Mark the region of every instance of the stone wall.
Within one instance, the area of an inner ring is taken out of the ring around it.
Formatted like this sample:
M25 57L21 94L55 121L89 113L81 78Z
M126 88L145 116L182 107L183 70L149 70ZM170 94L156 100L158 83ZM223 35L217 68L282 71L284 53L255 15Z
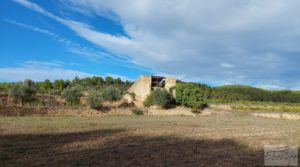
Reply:
M146 98L151 92L151 76L140 76L138 80L135 81L133 85L129 88L128 92L132 92L135 93L136 97L134 98L138 101L144 101ZM171 87L175 86L176 84L176 78L166 78L165 81L165 88L169 91ZM173 94L175 93L173 92L169 92Z
M166 78L165 83L165 89L169 91L171 87L175 86L176 84L176 78Z
M129 88L128 92L132 92L136 94L135 99L139 101L144 101L146 99L147 95L149 95L151 91L151 76L140 76L138 80L135 81L133 85Z

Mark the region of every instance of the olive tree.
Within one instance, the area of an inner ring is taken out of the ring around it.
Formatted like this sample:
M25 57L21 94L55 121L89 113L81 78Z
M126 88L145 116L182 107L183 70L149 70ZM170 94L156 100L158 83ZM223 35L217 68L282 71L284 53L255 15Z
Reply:
M88 95L86 99L86 104L91 108L92 108L96 109L100 107L102 102L103 102L103 98L101 92L95 90L91 90L88 94Z
M23 106L25 102L31 102L35 100L36 89L35 84L32 80L31 80L28 79L23 82L17 83L12 86L8 91L8 95L15 101L13 102L21 102L22 107Z
M67 103L70 105L76 105L80 103L80 97L83 95L80 88L75 86L76 87L72 87L64 89L62 93L62 97L66 99Z

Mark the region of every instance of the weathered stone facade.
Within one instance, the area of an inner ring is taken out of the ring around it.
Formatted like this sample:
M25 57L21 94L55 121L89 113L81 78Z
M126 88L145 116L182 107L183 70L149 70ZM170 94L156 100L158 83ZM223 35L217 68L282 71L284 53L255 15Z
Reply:
M167 78L159 76L140 76L138 80L135 81L133 85L129 88L128 92L131 92L136 94L135 99L139 101L144 101L146 98L151 92L155 87L160 87L164 88L169 91L171 87L175 86L176 84L176 78Z

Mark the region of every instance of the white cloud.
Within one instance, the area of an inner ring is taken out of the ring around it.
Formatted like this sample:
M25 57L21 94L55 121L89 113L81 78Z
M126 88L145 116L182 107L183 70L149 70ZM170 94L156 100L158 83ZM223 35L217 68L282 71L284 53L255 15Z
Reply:
M59 61L36 61L31 60L24 62L18 67L12 67L0 68L0 80L3 81L22 81L26 79L31 79L35 81L44 81L45 79L49 79L52 81L58 79L71 80L75 78L76 76L80 78L99 76L94 74L84 72L76 70L68 69L63 68L63 67L66 63ZM124 81L128 80L129 81L133 81L136 79L126 77L126 76L116 74L108 73L103 76L100 76L104 78L108 76L115 78L119 78ZM67 63L69 64L78 66L78 64L71 63Z
M160 73L170 73L188 78L214 83L234 83L258 85L264 85L270 80L280 80L274 85L286 88L299 87L300 75L300 60L299 56L300 50L298 46L300 42L300 1L296 0L255 0L237 1L233 0L223 1L207 1L203 0L195 1L181 1L177 0L155 1L150 0L138 1L133 0L115 1L97 0L63 1L74 8L78 8L82 11L118 20L130 38L123 36L115 36L98 31L90 25L56 16L33 3L23 0L18 2L23 5L47 16L69 27L79 36L112 52L122 55L126 55L125 59L129 58L133 62L143 66L151 68Z
M0 80L3 81L22 81L26 79L31 79L35 81L44 81L45 79L49 79L52 81L58 79L71 80L75 78L76 76L80 78L99 76L94 74L84 72L76 70L68 69L63 68L64 65L69 65L76 66L80 65L75 63L70 62L66 63L59 61L54 60L52 61L41 61L29 60L24 62L18 67L8 67L0 68ZM108 76L115 78L119 78L123 81L133 81L136 79L131 78L121 75L109 73L104 74L106 75L100 76L104 78Z
M232 64L226 63L224 62L220 64L221 67L228 68L232 68L236 67Z
M17 22L13 20L5 19L3 20L9 23L13 24L17 26L24 27L22 28L30 29L30 30L45 34L53 37L58 37L58 35L55 35L57 34L51 32L47 30L32 26L18 22Z
M14 67L0 68L0 80L7 81L21 81L27 79L31 79L37 81L42 81L46 79L54 80L57 79L72 79L77 76L81 78L83 77L87 77L94 76L94 74L87 73L75 70L67 69L65 69L61 67L64 63L57 61L49 61L51 62L43 61L26 61L23 66L18 67Z
M37 68L42 67L46 68L57 67L61 67L65 64L61 61L34 61L30 60L25 62L21 65L28 68Z
M35 11L45 15L62 23L64 23L64 20L59 17L56 16L46 10L38 5L27 0L12 0L22 5Z
M128 63L128 60L122 59L111 55L89 47L83 46L78 43L71 40L69 40L65 38L50 31L37 27L32 26L22 23L13 20L5 19L3 20L14 25L27 29L44 34L45 34L51 37L57 41L63 44L69 52L86 57L94 61L98 61L103 58L112 59L115 61L122 62L127 61Z
M281 90L285 88L283 87L281 87L277 85L263 84L258 84L260 85L255 85L259 88L260 88L272 90Z

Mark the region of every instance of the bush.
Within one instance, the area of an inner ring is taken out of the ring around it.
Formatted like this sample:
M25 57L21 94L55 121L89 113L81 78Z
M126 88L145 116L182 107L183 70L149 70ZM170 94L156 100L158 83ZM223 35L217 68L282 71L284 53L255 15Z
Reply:
M96 109L100 107L102 102L103 102L103 98L101 93L99 91L93 90L91 91L90 91L86 99L86 104L91 108L92 108Z
M115 101L120 100L122 96L121 97L121 92L118 88L110 87L112 86L108 87L107 87L103 90L102 95L104 100L109 101Z
M65 98L69 105L76 105L80 103L80 98L82 95L81 89L80 89L77 87L70 87L72 88L67 88L63 90L62 95L63 98Z
M203 102L199 102L193 106L191 112L197 114L201 113L202 110L208 107L208 106L207 102L201 101Z
M192 113L197 114L201 114L201 111L203 111L198 109L198 108L192 108L191 111Z
M144 105L148 107L148 106L155 105L162 107L167 107L172 104L174 103L174 101L173 97L169 94L167 90L163 89L157 89L153 90L149 96L148 96L144 102Z
M143 115L144 113L145 112L141 109L137 108L134 108L130 111L135 115Z
M8 91L9 87L10 87L10 83L0 83L0 91Z
M199 109L202 110L208 107L208 106L207 102L203 101L202 102L198 102L194 107Z
M46 93L50 93L49 92L52 88L52 84L49 79L44 80L46 81L41 82L37 82L36 84L37 90L39 93L44 93L42 94Z
M61 95L61 91L59 90L51 89L50 91L49 89L49 94L52 95Z
M9 97L14 98L12 99L16 102L18 102L20 101L22 106L23 106L25 102L31 102L35 100L35 96L36 92L35 83L31 80L25 80L24 82L18 83L12 86L8 91L8 93Z
M203 103L205 98L205 93L199 85L190 83L177 83L176 86L176 101L181 104L188 107L195 107L195 106Z

